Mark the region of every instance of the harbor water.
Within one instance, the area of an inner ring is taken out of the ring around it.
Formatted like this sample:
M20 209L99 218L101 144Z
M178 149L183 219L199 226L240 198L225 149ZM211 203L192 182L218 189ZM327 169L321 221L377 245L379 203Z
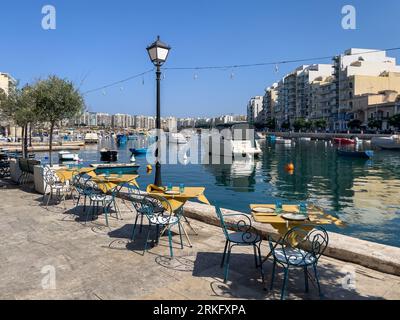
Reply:
M249 203L275 203L278 199L285 203L311 202L321 207L327 212L341 219L348 224L344 229L328 225L327 230L371 241L400 247L400 238L398 234L400 230L400 152L376 150L373 158L369 160L341 157L337 155L335 146L325 141L296 141L290 145L274 144L264 140L260 142L263 153L259 159L252 160L235 161L231 164L214 164L210 165L198 164L166 164L162 166L162 177L164 186L170 183L177 185L183 183L187 186L204 186L206 190L205 194L212 204L222 207L249 213ZM79 152L84 164L100 163L99 150L104 147L118 150L118 163L129 163L131 155L129 148L138 147L138 141L130 141L119 147L109 141L104 141L98 145L88 145ZM142 189L154 181L154 172L146 173L147 160L145 156L136 156L136 163L140 165L138 182ZM284 169L288 163L294 163L295 170L291 172ZM41 153L36 157L44 159L47 154ZM56 152L53 160L58 161ZM363 148L370 148L368 144Z

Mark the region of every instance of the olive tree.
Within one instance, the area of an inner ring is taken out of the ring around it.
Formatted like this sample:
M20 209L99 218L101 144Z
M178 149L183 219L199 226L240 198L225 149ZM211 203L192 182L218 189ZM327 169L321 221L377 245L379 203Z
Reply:
M11 90L7 96L3 95L1 98L0 106L0 110L3 116L14 123L18 126L22 128L22 146L23 158L27 157L28 149L28 129L31 125L36 119L36 113L34 109L34 105L33 88L28 85L21 89L17 88Z
M50 165L52 165L53 133L56 126L64 120L72 118L81 114L84 109L84 100L81 94L71 81L59 78L56 76L51 76L44 80L40 80L34 85L35 108L40 121L47 123L49 127L49 155Z

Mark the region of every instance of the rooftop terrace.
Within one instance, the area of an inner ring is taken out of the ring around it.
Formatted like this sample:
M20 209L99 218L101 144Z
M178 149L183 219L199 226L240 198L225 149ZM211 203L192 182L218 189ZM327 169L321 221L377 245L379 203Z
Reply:
M144 231L133 244L129 239L133 225L134 213L120 200L119 206L122 211L123 220L110 219L110 229L106 228L102 217L86 224L72 212L72 201L67 201L67 211L60 205L49 206L48 210L41 205L42 196L33 192L30 186L21 188L0 180L0 232L2 239L0 246L0 299L186 299L279 299L282 271L277 275L274 292L264 291L259 272L254 266L252 248L235 248L233 252L228 283L223 284L223 270L219 267L225 242L221 229L195 220L190 220L200 235L190 235L195 247L180 249L178 234L174 236L175 257L170 260L167 238L163 236L159 245L143 255ZM400 299L400 277L386 274L357 265L323 257L320 262L320 276L326 299ZM293 271L289 279L288 299L319 299L316 289L311 285L309 294L304 294L304 279L301 271ZM54 266L56 273L55 289L42 289L46 282L46 266ZM354 289L346 285L346 271L355 271ZM267 286L269 284L272 262L267 262L264 266ZM264 256L269 253L266 242L262 246Z

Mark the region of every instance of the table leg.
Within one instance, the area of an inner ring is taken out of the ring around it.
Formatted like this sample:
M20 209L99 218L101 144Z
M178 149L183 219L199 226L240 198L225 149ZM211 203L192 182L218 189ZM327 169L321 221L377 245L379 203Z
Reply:
M183 219L184 218L186 223L188 224L189 228L193 231L195 235L199 235L198 234L191 224L190 223L186 217L186 216L183 215Z
M194 247L193 246L188 235L186 230L183 224L181 224L182 229L189 244L190 248Z
M262 264L264 264L272 255L273 251L272 249L264 259L263 258ZM282 241L282 237L278 239L273 247L273 249L277 249L276 248L281 241Z

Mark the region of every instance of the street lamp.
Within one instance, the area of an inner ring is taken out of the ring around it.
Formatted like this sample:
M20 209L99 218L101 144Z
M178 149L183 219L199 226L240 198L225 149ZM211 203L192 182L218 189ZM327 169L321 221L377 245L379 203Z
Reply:
M160 153L160 149L161 145L160 141L161 127L161 122L160 99L160 90L161 70L161 66L166 62L169 52L171 48L166 44L161 41L159 35L154 43L147 47L147 49L150 59L156 68L156 76L157 90L156 97L157 95L156 110L156 115L157 143L157 147L155 155L157 160L156 161L156 167L155 180L154 184L158 186L162 186L161 172Z

